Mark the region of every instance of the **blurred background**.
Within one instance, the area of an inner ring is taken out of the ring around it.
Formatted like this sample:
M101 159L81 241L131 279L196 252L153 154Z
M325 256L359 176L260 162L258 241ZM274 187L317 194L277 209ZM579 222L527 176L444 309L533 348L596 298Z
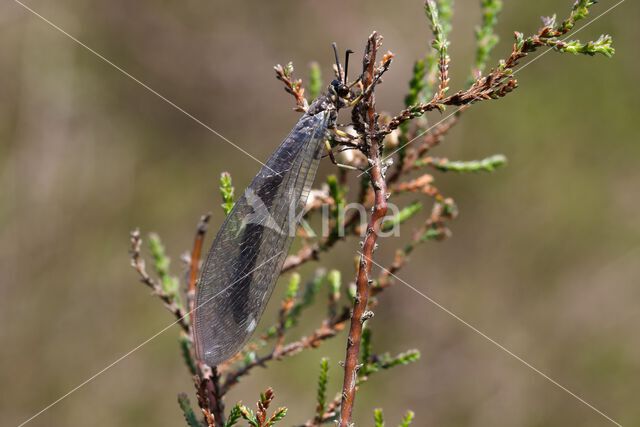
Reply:
M17 425L167 325L173 319L140 283L128 263L128 232L135 227L160 233L167 245L175 274L182 274L180 255L190 247L198 215L213 210L211 238L223 219L217 188L220 171L229 170L240 192L259 168L257 163L13 2L5 1L0 9L0 425ZM482 103L471 109L435 154L465 161L503 152L509 165L493 174L436 176L441 190L455 198L462 213L452 224L453 239L423 246L400 276L625 426L640 425L640 286L640 147L636 125L640 102L637 83L640 4L629 0L579 33L581 41L611 33L618 53L611 59L549 53L518 74L520 89L501 101ZM319 60L326 80L332 63L331 42L362 52L366 38L375 28L397 57L378 92L379 108L394 112L401 108L413 61L425 53L431 38L420 1L283 1L277 2L116 0L99 2L30 0L28 5L258 158L265 160L297 120L293 102L273 76L272 65L292 61L303 79L310 61ZM373 322L375 348L396 353L412 347L422 351L421 362L377 375L359 392L355 415L359 425L372 424L372 408L383 407L389 425L395 425L407 408L416 411L416 426L608 426L607 420L400 284L384 295ZM171 329L31 422L32 426L184 425L175 393L194 389L177 350L177 329ZM339 389L344 336L319 348L256 371L229 398L251 404L268 384L277 390L276 404L290 407L287 425L306 420L313 410L318 360L325 355L331 357L331 395ZM571 0L506 2L497 30L502 39L494 52L493 63L510 52L514 29L529 34L538 27L540 14L566 16ZM480 19L478 1L458 0L452 36L452 91L466 82L474 47L473 28ZM346 280L354 276L351 259L358 242L351 239L323 258L323 265L341 269ZM383 241L378 259L386 265L398 242ZM311 314L293 338L316 326L318 316ZM603 12L615 2L603 1L592 9L592 17ZM333 170L325 161L320 176ZM302 270L307 278L317 264Z

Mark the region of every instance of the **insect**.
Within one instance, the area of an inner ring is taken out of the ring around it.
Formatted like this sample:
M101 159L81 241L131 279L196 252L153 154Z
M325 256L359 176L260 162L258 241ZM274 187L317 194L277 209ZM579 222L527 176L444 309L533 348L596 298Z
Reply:
M225 220L214 241L203 265L197 288L194 317L194 337L198 359L213 367L227 360L240 351L253 333L271 295L294 236L300 213L304 207L320 161L329 130L335 130L338 110L357 102L347 81L348 62L350 51L346 53L344 73L340 66L335 44L333 44L339 78L332 81L325 94L314 100L290 133L263 166ZM335 161L328 146L331 159Z

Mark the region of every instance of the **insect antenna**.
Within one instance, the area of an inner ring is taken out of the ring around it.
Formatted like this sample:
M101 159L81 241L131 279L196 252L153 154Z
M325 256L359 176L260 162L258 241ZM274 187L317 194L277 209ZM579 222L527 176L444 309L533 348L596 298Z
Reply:
M338 52L337 48L337 44L333 41L332 45L334 53L337 70L339 80L342 81L346 80L342 73L342 69L340 64Z
M347 85L348 73L349 63L349 59L350 55L354 53L351 49L347 49L345 53L345 59L344 78L343 82L346 86Z

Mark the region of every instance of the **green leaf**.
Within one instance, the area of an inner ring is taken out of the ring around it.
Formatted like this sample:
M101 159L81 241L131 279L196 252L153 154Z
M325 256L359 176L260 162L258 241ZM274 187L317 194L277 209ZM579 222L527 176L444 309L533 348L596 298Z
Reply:
M327 178L327 182L329 189L329 195L334 199L334 204L331 209L330 213L333 224L333 228L331 231L331 236L340 236L343 229L344 231L344 225L345 217L344 208L346 204L346 188L340 184L336 176L330 174Z
M330 293L335 300L339 299L342 283L341 276L341 272L338 270L330 270L327 276L327 280L329 284Z
M375 427L384 427L384 421L382 409L378 408L374 409L374 423Z
M409 91L405 98L405 106L407 107L411 106L415 104L420 100L426 85L425 78L426 74L425 59L418 59L414 64L413 70L412 77L409 83Z
M318 269L315 274L312 280L308 281L305 287L301 298L294 306L290 312L287 324L287 328L295 326L303 310L313 304L315 297L323 283L326 275L325 270L321 269Z
M227 172L223 172L220 177L220 191L222 198L223 202L221 205L226 216L230 213L233 208L234 204L234 188L232 184L232 180L231 175Z
M284 68L284 72L286 77L291 77L294 71L294 67L292 62L288 62Z
M238 404L238 407L242 418L249 422L250 425L254 427L260 427L257 419L255 415L251 409L243 405Z
M448 50L449 42L447 38L448 33L451 27L450 23L452 7L452 0L442 0L437 3L433 0L426 0L424 10L429 22L434 38L432 46L438 54L438 61L436 65L440 72L442 78L446 73L449 61ZM442 96L449 88L447 87L448 79L439 82L442 88Z
M473 82L485 69L490 56L491 52L498 42L499 38L495 33L495 27L498 21L498 17L502 9L503 4L501 0L481 0L482 20L481 25L475 29L476 41L476 51L474 64L470 80Z
M576 0L568 18L558 24L555 15L551 17L543 17L543 26L537 35L524 38L521 34L516 32L516 47L520 52L525 54L533 52L543 46L548 46L559 52L566 52L576 54L582 54L591 55L600 54L610 57L616 52L612 45L612 38L608 35L602 35L596 40L585 43L575 40L567 42L565 38L560 38L572 30L578 21L586 18L589 13L589 9L598 1L594 0ZM500 65L499 70L504 70L504 66Z
M227 427L233 427L239 420L242 416L242 412L240 408L241 404L239 403L235 405L234 406L230 411L226 422L224 426Z
M189 427L202 427L202 424L200 423L193 410L187 395L184 393L180 393L178 396L178 402L181 409L183 413L185 420Z
M426 160L422 160L416 161L416 166L421 167L419 166L429 165L438 170L445 172L467 173L488 172L492 172L507 164L506 156L498 154L481 160L465 161L450 161L446 159L431 158Z
M326 275L324 269L318 269L315 274L312 280L308 281L304 289L302 297L296 300L296 302L287 315L284 325L286 330L287 330L297 325L303 310L313 304L315 297L323 283ZM265 334L267 338L272 338L276 336L278 331L278 325L274 325L269 327ZM288 288L285 298L289 295L297 296L292 293L294 288ZM299 274L297 280L292 276L292 281L296 280L299 284ZM295 282L293 284L290 280L290 286L297 286Z
M347 289L347 293L350 300L353 302L357 293L357 287L355 283L353 282L351 283L350 283Z
M429 21L434 38L435 38L432 44L435 49L440 52L447 47L446 38L441 22L440 22L438 6L434 0L426 0L425 5L425 13Z
M181 332L179 340L181 351L184 360L191 374L194 375L196 374L196 365L193 359L191 349L191 341L187 335Z
M427 99L433 97L434 89L437 83L438 67L438 59L434 53L429 53L425 58L425 62L427 71L426 76L426 86L423 91L424 91L423 99ZM412 111L412 117L418 117L422 114L419 112L414 114Z
M615 50L612 45L613 41L610 35L602 35L595 41L590 41L584 44L577 40L567 41L569 42L561 41L549 41L548 45L552 46L556 51L577 54L583 54L593 56L597 54L601 54L610 58L615 54Z
M406 108L408 108L417 104L428 97L432 96L432 93L428 93L426 59L419 59L414 64L412 77L409 83L409 90L404 100ZM399 137L396 151L399 157L399 162L401 166L405 157L407 144L409 140L407 136L410 126L410 122L406 121L401 124L399 130Z
M257 358L256 352L254 351L250 351L246 353L243 360L244 364L247 365L251 364L255 362Z
M305 288L300 305L303 307L306 307L312 304L324 281L326 276L326 271L323 269L318 269L315 273L314 278L308 282Z
M364 328L362 333L361 346L361 363L364 365L368 364L372 354L371 331L369 328Z
M588 16L589 12L589 8L594 5L598 1L594 0L576 0L571 11L570 16L561 23L557 30L564 34L572 29L578 21L584 19Z
M422 209L422 204L418 201L414 201L409 205L400 210L399 212L390 219L384 221L381 227L381 231L388 232L392 230L397 226L403 223L408 220L416 214Z
M299 273L295 272L291 275L285 296L286 299L292 299L296 297L299 287L301 279L301 277Z
M170 275L169 269L170 265L170 259L166 254L164 247L159 236L155 233L151 233L149 236L149 247L153 260L154 268L160 279L160 283L163 291L172 298L173 301L180 302L179 283L178 279Z
M313 62L310 64L309 81L309 91L311 99L316 99L320 94L322 90L322 80L320 67L317 62Z
M443 239L442 230L434 228L429 228L421 235L419 240L421 243L432 240L439 240Z
M341 287L342 283L341 278L341 274L339 270L331 270L327 275L327 279L329 286L329 295L328 314L329 318L333 319L337 315L338 307L338 302L340 298L341 294Z
M452 27L453 10L454 4L454 0L438 0L439 13L440 19L443 30L446 36L450 34Z
M267 422L265 427L268 427L273 425L277 422L283 420L287 413L288 408L282 407L278 408L274 414Z
M328 374L329 366L327 358L322 358L320 364L320 371L318 379L317 390L317 394L316 419L321 419L326 409L326 397L328 378Z
M407 411L400 424L399 427L409 427L413 420L415 415L413 411Z
M515 34L516 42L515 42L517 51L521 51L523 49L524 43L524 37L523 33L515 31L517 32L513 33Z
M402 365L406 365L414 362L420 359L420 352L417 350L408 350L408 351L401 353L396 356L391 358L387 355L381 356L381 361L379 367L382 369L390 369L394 367Z

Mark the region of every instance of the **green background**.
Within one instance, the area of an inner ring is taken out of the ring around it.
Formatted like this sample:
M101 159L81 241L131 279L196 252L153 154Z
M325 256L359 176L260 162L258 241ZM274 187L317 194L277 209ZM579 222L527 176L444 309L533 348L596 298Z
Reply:
M258 170L258 164L10 0L0 6L0 424L15 426L170 323L172 319L138 282L128 260L128 231L136 226L161 233L173 259L174 274L183 272L179 256L189 248L199 214L213 209L212 231L223 221L216 187L220 171L229 170L240 191ZM618 52L611 60L549 53L518 73L520 88L505 99L473 106L436 154L466 160L503 152L509 159L508 166L491 175L437 176L440 189L457 200L461 212L449 241L422 247L400 276L625 426L640 425L640 301L640 178L638 133L640 6L629 0L582 31L577 37L585 41L610 32ZM273 76L272 65L292 60L303 78L310 60L319 60L327 77L332 60L330 41L361 53L366 38L374 28L385 36L385 47L398 55L378 92L379 108L393 112L401 108L413 61L427 50L430 36L420 1L136 1L115 0L97 2L32 0L28 5L261 160L266 158L297 120L291 100ZM373 322L375 348L396 353L411 347L422 350L421 362L376 375L357 396L357 425L371 425L373 407L384 407L388 425L395 425L406 408L416 411L416 426L608 426L605 419L404 286L398 285L382 297ZM179 357L175 328L157 338L33 421L31 426L175 426L183 423L175 398L178 391L192 392L192 382ZM315 379L321 355L331 357L331 395L339 389L344 335L321 348L255 371L229 398L251 404L268 384L276 388L276 404L290 407L286 425L306 420L314 408ZM539 15L567 15L571 1L507 1L497 30L502 38L491 63L510 52L514 29L530 34L539 26ZM457 0L452 39L452 91L464 85L473 56L473 26L480 20L477 1ZM352 239L322 259L325 266L341 268L346 280L353 276L352 256L359 247ZM398 241L382 241L377 259L388 262ZM321 314L319 310L292 334L294 338L311 329ZM615 2L603 1L591 10L594 17ZM332 170L324 163L321 174Z

